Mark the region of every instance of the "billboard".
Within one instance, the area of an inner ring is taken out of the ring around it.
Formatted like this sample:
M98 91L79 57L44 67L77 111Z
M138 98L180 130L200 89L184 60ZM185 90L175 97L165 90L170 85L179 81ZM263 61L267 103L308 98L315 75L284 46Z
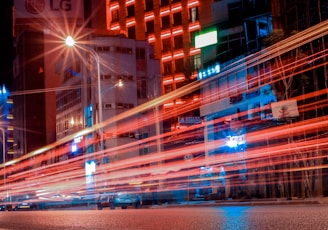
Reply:
M200 48L215 44L217 44L218 40L217 35L217 31L216 29L214 30L209 32L203 33L200 34L195 36L195 48Z
M52 23L51 19L52 20L56 20L56 22L62 20L66 22L70 22L72 21L82 23L84 14L83 7L83 0L14 0L14 10L15 24L23 24L35 22L36 18L40 22L44 21L46 23Z
M275 119L280 119L288 117L295 117L299 116L299 113L297 104L297 100L293 99L289 99L291 100L288 100L276 102L271 103L271 107L273 116Z
M200 117L198 116L179 116L178 119L179 126L180 126L187 125L185 126L191 125L200 124L202 121Z

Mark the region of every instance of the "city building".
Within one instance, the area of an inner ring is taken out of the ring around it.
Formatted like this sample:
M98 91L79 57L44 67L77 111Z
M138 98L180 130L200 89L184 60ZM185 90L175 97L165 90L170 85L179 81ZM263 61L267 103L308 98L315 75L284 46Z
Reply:
M293 167L286 163L267 166L266 162L262 161L267 168L259 166L248 167L244 153L247 149L268 147L276 142L263 139L261 143L248 143L245 137L249 133L282 124L287 124L304 120L305 117L312 118L325 115L326 108L319 111L315 109L301 113L297 110L312 100L287 100L294 97L326 88L323 83L327 79L326 74L316 74L323 71L320 67L313 67L317 70L307 72L308 64L304 64L301 71L290 79L290 88L278 87L278 78L273 74L275 69L281 66L272 64L276 58L286 58L272 52L268 62L260 61L255 65L252 60L252 56L245 56L260 51L264 55L270 51L265 47L277 43L277 48L285 43L280 41L321 22L327 17L326 13L327 4L323 2L316 3L308 1L273 1L266 6L272 6L272 12L258 12L259 14L248 14L241 25L222 30L222 23L210 27L206 33L199 34L209 41L211 33L215 31L218 35L217 39L218 43L205 44L201 51L208 56L204 69L200 71L198 77L201 82L201 98L200 115L205 120L207 125L204 130L205 142L208 143L205 153L209 158L219 154L226 156L236 157L241 160L234 162L227 157L226 168L230 182L225 181L225 196L236 197L244 196L269 197L310 197L314 194L322 194L323 190L327 191L325 177L313 178L311 170L303 175L299 172L277 173L259 173L271 168L282 168L286 169ZM295 45L298 55L290 53L292 58L284 60L285 64L296 60L301 56L305 58L314 55L316 51L324 49L326 40L322 37L299 46ZM278 104L286 106L293 112L286 116L275 111ZM222 51L228 52L216 53L216 57L209 55L213 49L221 50L221 41L230 41L235 45L226 44ZM240 31L241 36L234 36L230 33L235 39L219 37L229 31ZM307 185L306 180L316 181L316 186ZM297 151L290 151L290 155L297 159ZM223 140L223 144L218 146L213 143L218 140ZM319 164L311 159L307 159L307 164ZM315 154L325 154L324 149ZM276 159L269 158L264 160L270 162ZM321 163L328 164L324 157ZM301 183L295 178L303 178ZM235 52L228 47L237 48ZM259 159L257 165L262 165ZM284 160L291 156L284 156ZM325 175L323 168L321 175ZM279 140L283 143L288 140ZM312 135L318 137L318 133ZM303 163L294 163L300 165ZM322 94L320 97L325 98Z
M69 1L61 3L50 1L43 1L39 4L29 1L14 1L13 10L13 20L14 48L15 55L13 67L13 72L12 91L21 92L13 96L13 99L16 103L13 112L16 118L13 124L15 128L13 137L14 147L13 156L18 157L56 141L56 100L55 89L60 86L61 81L54 71L56 50L60 44L64 42L64 35L69 34L68 28L84 27L98 29L105 29L105 23L100 23L106 19L101 19L99 10L101 5L104 1L93 0L93 1L85 0L82 5L80 1ZM97 13L97 17L94 17L94 13Z
M88 48L78 47L66 47L69 51L66 56L58 60L56 71L61 81L62 90L56 90L56 139L60 140L72 134L77 133L86 128L90 128L102 121L107 125L87 135L76 138L67 143L74 146L66 157L72 157L100 150L102 148L109 150L152 136L159 135L162 131L160 121L154 122L153 118L156 112L156 108L141 110L137 113L119 118L121 114L126 114L130 110L139 106L161 94L159 76L160 78L159 60L154 59L154 48L145 41L137 41L133 39L129 39L115 31L106 31L102 33L91 34L87 37L88 43ZM104 158L106 163L159 151L157 146L148 147L146 143L141 143L139 147L114 156ZM100 62L98 77L96 67ZM94 145L92 141L94 138L98 140ZM102 112L102 118L98 117Z
M163 1L158 0L134 1L108 1L107 10L107 28L113 30L119 30L123 32L130 38L134 38L137 40L146 40L155 47L154 57L161 60L161 86L163 94L171 92L197 79L197 74L196 70L201 67L200 50L195 47L192 41L195 32L201 30L201 24L209 23L207 16L211 17L212 14L210 1L185 0L183 1ZM179 108L183 108L186 104L197 103L199 99L199 93L195 92L194 94L185 96L163 104L163 112L175 112L176 115L165 120L163 126L165 132L173 131L179 128L178 119L178 115L192 116L199 116L197 108L191 111L184 111L183 114L179 114ZM201 17L205 19L202 23Z
M13 148L14 150L13 141L13 128L14 130L13 123L14 118L13 113L13 102L12 97L10 93L5 85L2 85L1 89L0 90L0 107L1 119L0 123L1 123L0 129L1 135L1 144L0 155L1 161L2 163L6 161L14 159L13 158Z

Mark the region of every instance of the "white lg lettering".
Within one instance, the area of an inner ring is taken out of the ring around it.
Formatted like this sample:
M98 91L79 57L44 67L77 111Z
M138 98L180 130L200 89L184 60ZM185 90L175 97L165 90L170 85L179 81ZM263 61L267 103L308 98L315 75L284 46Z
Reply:
M56 3L59 3L55 5L54 2L56 0L50 0L50 9L53 11L57 11L61 10L66 11L70 11L72 6L71 4L71 0L61 0L58 2Z

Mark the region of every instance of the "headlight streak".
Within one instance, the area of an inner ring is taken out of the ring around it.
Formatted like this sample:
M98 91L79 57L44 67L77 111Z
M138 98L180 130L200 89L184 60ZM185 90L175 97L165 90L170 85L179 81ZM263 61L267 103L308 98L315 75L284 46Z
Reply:
M256 169L256 172L247 172L249 176L256 173L260 174L285 172L299 172L311 170L318 174L320 169L328 168L328 165L307 165L305 161L316 160L322 160L328 156L321 153L328 150L327 115L316 118L278 126L260 131L254 131L246 134L247 148L243 153L226 153L211 157L210 164L214 172L211 176L205 177L205 173L200 170L206 160L204 155L187 163L183 158L186 154L198 155L204 152L204 143L191 144L187 146L128 159L120 159L104 165L99 165L94 175L99 179L95 187L96 191L118 188L131 189L142 188L146 191L151 186L161 181L164 190L185 188L186 184L202 182L219 178L217 174L222 166L231 174L225 177L236 177L235 171L243 167L243 161L247 164L247 169ZM80 135L85 135L93 132L101 127L106 127L130 117L190 93L211 81L233 73L243 71L248 67L269 61L278 56L321 37L327 34L328 21L325 21L257 53L223 68L221 73L213 78L195 82L123 113L91 128L69 136L57 142L0 165L2 174L4 166L6 167L8 187L5 189L1 184L0 191L1 195L7 188L12 195L17 195L36 192L42 190L41 197L54 193L59 189L63 194L78 190L85 192L84 162L88 159L100 159L102 152L98 152L55 163L53 158L67 155L67 149L57 147ZM297 60L283 60L287 63L280 67L276 66L268 72L258 75L257 79L271 84L278 81L291 78L296 75L327 65L327 62L316 63L316 61L323 60L328 56L327 48ZM137 149L140 144L156 145L156 139L161 138L163 142L182 141L197 134L198 129L209 125L205 122L186 130L178 130L117 147L104 150L105 156L122 156L132 149ZM176 113L184 113L199 107L201 102L191 104L183 104L174 112L161 112L160 119L164 120L171 117ZM326 107L327 99L321 99L308 104L304 104L298 107L302 113ZM218 99L227 99L231 90L245 92L247 87L247 83L241 82L218 93ZM300 101L328 94L327 88L313 92L292 98ZM217 140L209 144L210 151L225 145L224 140ZM268 141L278 141L282 139L286 142L255 147L257 143ZM129 131L128 123L123 123L114 135ZM148 123L142 123L141 128L157 121L153 115L148 115ZM17 95L24 93L38 93L42 91L35 90L27 92L16 92ZM277 168L283 163L288 163L289 168ZM209 98L202 98L202 102L214 103ZM51 163L44 166L40 166L44 159ZM159 165L158 162L174 160L175 161ZM296 167L295 162L303 162L302 167ZM54 35L62 38L68 28L65 32L61 30L60 35ZM55 89L46 89L41 92L49 92ZM261 178L257 183L267 183ZM143 182L134 184L130 181L138 181ZM222 122L222 119L218 119L213 122ZM129 122L138 122L137 118ZM293 136L298 136L297 140L293 140ZM59 47L50 52L57 52ZM90 143L97 143L97 139ZM239 184L238 180L232 183ZM53 150L54 156L49 152ZM60 25L54 25L59 29ZM80 58L84 58L77 52ZM259 108L254 112L260 112ZM240 114L245 115L247 111ZM236 117L237 113L231 115ZM3 177L0 183L3 184Z

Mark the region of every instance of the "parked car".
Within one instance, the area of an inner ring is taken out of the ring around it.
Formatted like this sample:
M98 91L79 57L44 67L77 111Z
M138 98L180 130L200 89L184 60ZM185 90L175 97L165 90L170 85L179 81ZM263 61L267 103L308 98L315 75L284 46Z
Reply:
M98 200L97 205L99 210L103 210L102 209L107 207L111 209L115 209L116 207L120 207L123 209L127 209L128 206L133 206L131 207L138 208L140 205L140 200L138 195L134 193L130 193L120 192L118 193L106 195L101 195Z
M15 209L15 211L26 210L35 210L39 209L39 204L37 203L27 201L23 201L23 202L16 204L14 211Z
M1 204L0 207L0 211L12 211L13 210L12 205L13 204Z

